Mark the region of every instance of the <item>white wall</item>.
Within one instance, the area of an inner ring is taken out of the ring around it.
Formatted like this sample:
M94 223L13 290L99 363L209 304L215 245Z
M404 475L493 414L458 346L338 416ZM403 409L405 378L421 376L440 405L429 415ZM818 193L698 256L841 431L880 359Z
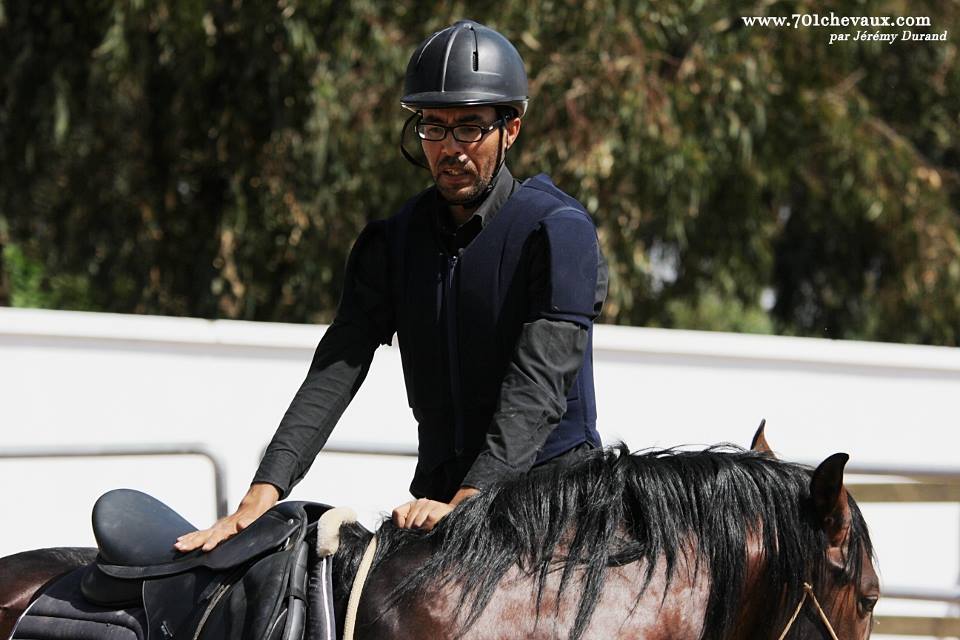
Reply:
M632 448L734 442L746 446L760 418L768 419L767 436L782 458L817 461L836 451L849 451L853 463L936 464L958 466L956 405L960 394L960 349L601 326L595 332L595 368L601 432L608 442L621 438ZM227 463L228 504L232 507L246 489L260 454L303 377L325 327L12 309L0 308L0 447L197 442L221 454ZM117 486L139 487L167 501L199 526L214 519L211 468L200 458L0 461L0 484L4 489L4 525L0 530L0 555L32 547L92 544L88 510L99 493ZM866 505L865 512L872 527L885 581L939 587L954 585L958 577L960 508L940 505ZM370 527L379 514L406 500L413 459L321 454L311 473L291 497L355 506ZM334 440L416 446L416 428L404 398L398 349L379 350L369 377L335 432ZM919 550L904 520L923 523L927 537ZM883 603L884 613L918 610L893 603Z

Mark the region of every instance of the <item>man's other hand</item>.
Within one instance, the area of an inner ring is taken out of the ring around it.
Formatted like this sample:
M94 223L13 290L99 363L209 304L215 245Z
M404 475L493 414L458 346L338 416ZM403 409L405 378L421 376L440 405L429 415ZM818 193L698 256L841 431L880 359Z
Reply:
M392 517L394 524L400 528L414 528L429 531L454 508L450 504L422 498L404 504L393 510Z
M277 503L279 499L279 492L273 485L256 483L252 485L234 513L219 520L208 529L200 530L179 537L173 547L180 552L186 552L201 548L205 552L210 551L223 541L235 535L244 529Z
M432 530L436 524L462 502L476 494L479 490L469 487L462 487L453 498L449 504L423 498L406 503L393 510L392 517L394 524L400 528L416 528L428 531Z

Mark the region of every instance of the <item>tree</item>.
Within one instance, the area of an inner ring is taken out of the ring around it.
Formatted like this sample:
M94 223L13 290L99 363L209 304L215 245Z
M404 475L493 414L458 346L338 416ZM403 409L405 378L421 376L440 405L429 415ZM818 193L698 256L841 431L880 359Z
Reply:
M530 71L532 101L510 167L521 177L544 171L588 206L596 221L613 276L604 320L632 324L948 344L960 344L960 230L957 213L960 82L956 42L829 42L829 33L859 29L747 27L742 15L930 16L933 27L913 31L958 33L957 3L858 2L729 3L643 2L455 2L443 8L367 1L296 3L79 1L66 6L0 0L0 54L3 94L0 104L0 240L4 254L0 294L14 304L266 320L323 321L332 318L349 244L367 221L386 216L430 178L399 160L396 147L404 114L397 104L407 57L423 36L467 15L500 30L515 41Z

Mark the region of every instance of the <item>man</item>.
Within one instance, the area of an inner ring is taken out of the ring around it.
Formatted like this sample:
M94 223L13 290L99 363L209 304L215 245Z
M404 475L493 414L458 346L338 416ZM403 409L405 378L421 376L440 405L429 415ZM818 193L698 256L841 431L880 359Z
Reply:
M591 326L606 294L607 273L593 224L583 207L542 175L518 184L504 164L506 154L517 139L527 104L527 79L522 60L513 45L498 32L471 21L461 21L423 41L409 61L401 104L413 112L402 131L414 122L427 164L418 163L400 144L406 158L431 171L435 185L410 200L392 218L370 223L356 241L347 264L344 290L336 318L320 342L306 378L283 419L238 510L208 529L184 536L175 544L179 550L209 549L244 528L282 498L304 476L364 378L376 348L398 335L409 402L419 426L419 457L411 492L417 499L393 510L396 526L430 529L457 505L501 479L571 461L586 450L599 446L592 374Z

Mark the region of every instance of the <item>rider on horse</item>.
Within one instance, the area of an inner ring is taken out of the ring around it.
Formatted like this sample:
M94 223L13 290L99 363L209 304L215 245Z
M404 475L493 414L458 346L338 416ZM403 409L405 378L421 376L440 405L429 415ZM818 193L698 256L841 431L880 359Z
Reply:
M466 19L430 36L414 51L407 68L401 105L412 112L402 131L412 124L421 142L425 164L400 147L407 159L430 171L434 185L408 200L393 217L369 223L356 241L348 260L343 294L335 319L320 342L305 380L281 422L237 511L206 529L182 537L176 545L179 550L210 549L242 529L284 497L305 474L365 376L376 348L398 336L409 403L419 426L419 458L410 491L417 499L393 510L396 526L430 529L455 506L499 480L573 460L599 445L592 367L592 326L606 294L607 270L592 222L584 207L542 175L520 183L505 166L506 153L517 140L529 97L523 59L502 34Z

